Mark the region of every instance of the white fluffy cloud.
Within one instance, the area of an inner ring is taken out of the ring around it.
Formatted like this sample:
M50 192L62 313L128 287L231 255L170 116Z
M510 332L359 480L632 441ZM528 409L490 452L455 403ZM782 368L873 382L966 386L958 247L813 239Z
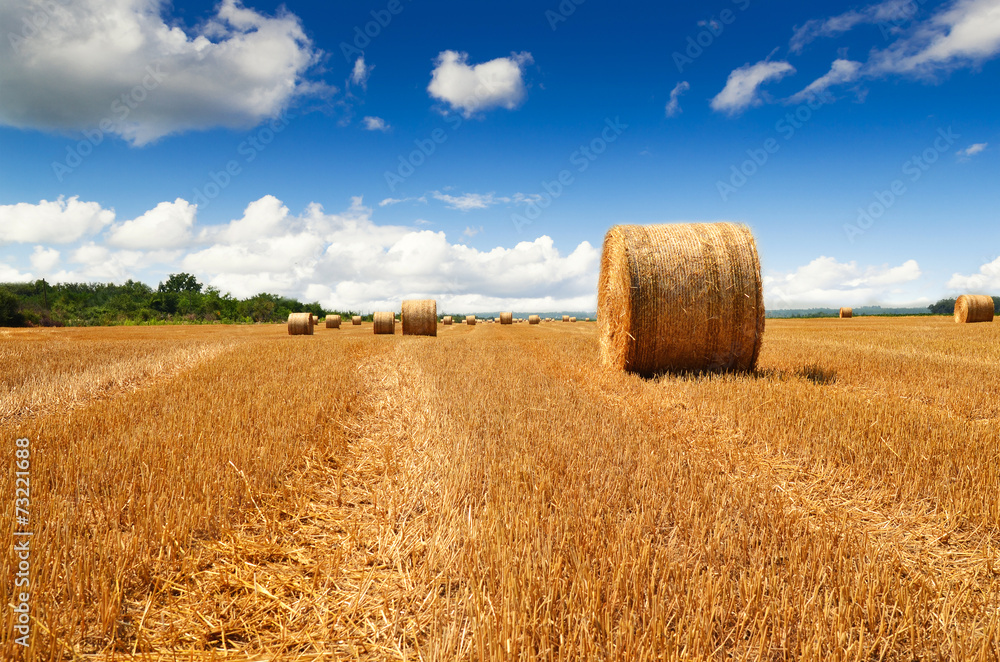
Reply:
M447 103L455 110L459 110L467 117L477 112L497 107L512 109L518 106L526 95L523 74L524 67L534 61L530 53L512 53L510 57L497 58L487 62L469 66L467 54L449 50L438 55L432 74L432 79L427 89L430 95Z
M65 244L74 242L85 236L94 234L113 222L115 215L114 211L102 209L101 205L95 202L82 202L75 196L66 201L61 195L56 201L41 200L38 204L20 203L9 205L0 205L0 243L12 242Z
M351 82L355 85L366 89L368 80L373 69L374 69L374 65L366 65L364 57L363 55L356 59L355 63L352 69Z
M822 256L792 272L764 277L765 299L767 307L782 308L826 307L844 305L855 306L868 304L901 303L913 303L913 295L902 290L900 286L917 280L921 275L920 267L915 260L909 260L898 266L860 267L854 262L841 263L830 257Z
M0 5L0 22L13 37L4 39L3 65L0 69L0 125L48 130L81 130L98 128L140 145L172 133L214 127L246 128L279 114L298 95L321 89L322 85L306 81L303 76L319 56L294 15L282 10L273 18L244 7L238 0L222 0L215 15L198 29L187 32L162 13L170 5L159 0L77 0L72 3L7 0Z
M749 106L759 104L758 90L761 85L773 80L779 80L788 74L796 72L794 68L787 62L781 61L773 62L765 60L752 65L747 64L731 72L722 91L712 99L711 106L714 110L731 114L736 114L743 111Z
M1000 289L1000 258L996 259L980 267L979 273L967 275L955 273L947 283L948 289L964 292L996 294Z
M667 117L672 117L681 112L679 101L679 96L690 89L690 84L686 81L681 81L675 85L670 94L669 100L665 108L665 113Z
M958 150L957 154L962 157L969 157L979 153L985 150L989 143L976 143L971 145L964 149Z
M794 34L790 41L790 50L794 53L801 52L804 46L819 37L833 37L851 30L858 25L880 23L897 23L911 18L916 11L915 0L888 0L857 10L853 9L833 17L822 19L811 19L801 26L794 29Z
M166 249L184 246L191 241L197 206L178 197L174 202L162 202L136 219L117 224L110 229L108 236L108 243L113 246L135 249Z
M390 128L382 118L370 116L367 116L363 118L364 125L366 130L386 132Z
M862 63L844 59L837 59L833 63L828 73L817 79L789 99L793 104L808 100L820 94L832 86L853 81L857 78Z
M481 194L473 193L466 193L459 196L455 196L435 191L431 195L436 199L442 201L449 208L464 211L469 211L475 209L484 209L501 202L509 201L509 198L497 198L494 193Z
M916 27L912 33L898 40L885 49L872 54L869 65L872 73L898 73L920 75L930 75L939 70L946 70L973 65L1000 53L1000 4L994 0L957 0Z
M29 259L33 268L43 274L47 274L52 272L60 260L60 253L58 250L36 245Z

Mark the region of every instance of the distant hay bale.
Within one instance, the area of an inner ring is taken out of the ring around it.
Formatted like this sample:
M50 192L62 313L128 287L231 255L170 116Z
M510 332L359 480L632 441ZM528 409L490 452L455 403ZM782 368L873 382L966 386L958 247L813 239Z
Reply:
M312 317L311 313L291 313L288 317L287 323L288 335L313 335L313 330Z
M853 318L853 309L850 307L841 307L839 313L839 318Z
M394 334L395 322L395 318L393 312L376 312L374 315L374 334Z
M361 316L352 316L352 325L361 325L362 321L362 320Z
M312 316L311 314L311 323L314 325L318 325L319 321L319 319L317 315L313 314Z
M586 322L590 322L591 320L591 318L587 317L583 320Z
M432 299L425 300L403 300L402 305L402 335L437 336L437 322L436 301Z
M326 328L335 328L339 329L341 324L341 315L326 315L325 322Z
M563 315L562 317L562 321L565 322L569 322L570 320L570 316L568 315Z
M472 326L476 325L476 320L475 316L466 316L465 320L467 325Z
M955 323L965 323L994 322L995 305L991 296L985 295L961 295L956 301L954 312Z
M453 320L452 316L448 315L443 317L442 322L445 325L451 325L453 324Z
M569 318L569 322L575 323L577 320L578 319L574 316L572 316Z
M512 324L513 317L512 316L512 312L501 312L499 317L497 320L502 324L507 325Z
M759 259L753 235L747 226L728 223L707 223L701 224L623 225L611 227L604 240L598 290L598 320L602 363L646 376L665 371L749 371L755 367L761 345L765 322Z
M541 323L540 322L540 317L537 315L529 315L528 322L533 325Z

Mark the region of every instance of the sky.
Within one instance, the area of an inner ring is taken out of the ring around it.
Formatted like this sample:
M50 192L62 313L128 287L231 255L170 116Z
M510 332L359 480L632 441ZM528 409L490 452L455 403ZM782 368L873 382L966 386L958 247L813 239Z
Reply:
M592 0L486 3L414 0L320 3L301 0L205 3L144 0L2 0L0 18L0 281L142 281L154 286L170 273L185 272L238 298L268 292L319 302L329 309L378 310L411 298L436 298L442 312L509 309L520 312L594 310L602 237L613 224L725 221L747 224L756 236L768 309L875 305L919 306L962 293L1000 293L1000 0L887 0L875 3L718 0L709 2L611 3Z

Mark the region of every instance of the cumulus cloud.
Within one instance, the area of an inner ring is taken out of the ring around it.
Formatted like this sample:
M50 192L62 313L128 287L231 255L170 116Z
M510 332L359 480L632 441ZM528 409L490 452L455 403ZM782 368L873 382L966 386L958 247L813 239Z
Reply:
M367 116L363 118L364 125L366 130L386 132L390 128L382 118L370 116Z
M367 82L374 67L374 65L366 66L364 56L360 56L356 60L352 70L351 81L354 85L367 89Z
M690 89L690 84L686 81L682 81L677 83L670 94L669 100L665 108L665 113L667 117L672 117L681 112L682 112L679 103L679 96Z
M279 115L297 96L333 89L305 79L306 72L321 56L301 28L299 18L283 9L274 17L244 7L238 0L222 0L213 16L196 30L186 31L162 14L169 4L155 0L80 0L70 3L40 3L29 0L9 0L0 5L0 25L16 27L3 41L13 52L4 53L0 75L0 124L21 128L72 131L100 128L103 133L117 134L133 144L142 145L173 133L214 127L247 128ZM41 14L46 22L41 30L22 28Z
M961 157L970 157L981 152L985 150L989 143L977 143L973 144L962 150L958 150L957 154Z
M42 200L38 204L26 203L19 203L11 205L0 205L0 243L12 242L54 244L65 244L72 243L87 235L95 234L114 221L115 215L114 210L104 210L98 202L81 202L76 195L67 200L61 196L55 201Z
M52 272L60 260L60 253L57 249L47 248L40 245L36 245L29 259L33 268L44 274Z
M449 104L453 110L461 111L467 118L477 112L499 107L514 109L520 104L526 94L523 76L525 66L533 62L531 54L526 52L512 53L510 57L497 58L487 62L469 66L467 62L469 54L449 50L439 53L428 89L430 95Z
M965 292L989 294L994 294L1000 291L1000 257L981 266L978 273L967 275L956 273L951 277L947 284L948 289Z
M826 91L829 87L854 81L857 77L862 65L858 62L845 59L837 59L833 63L829 72L814 81L798 93L789 98L789 102L796 103L809 100Z
M192 232L198 207L178 197L174 202L161 202L154 208L133 220L114 225L108 233L108 244L118 247L136 249L164 249L182 247L192 240Z
M760 86L772 80L779 80L785 76L796 71L788 62L781 61L773 62L765 60L752 65L747 64L731 72L722 91L712 99L711 106L714 110L731 114L738 114L751 105L756 105L760 103L758 92Z
M833 37L851 30L858 25L884 23L897 23L911 18L917 9L914 0L888 0L859 10L851 10L835 16L823 19L811 19L801 26L795 28L789 46L791 52L798 53L809 43L820 37Z
M779 308L837 307L843 305L860 305L886 303L902 299L906 302L913 301L913 296L902 292L899 286L915 281L922 275L916 260L909 260L895 267L885 265L862 268L854 261L842 263L831 257L822 256L790 273L765 276L763 280L766 306Z
M898 40L885 49L873 53L868 63L872 73L898 73L928 76L940 70L949 70L965 66L972 66L1000 53L1000 5L994 0L957 0L917 26L912 33Z

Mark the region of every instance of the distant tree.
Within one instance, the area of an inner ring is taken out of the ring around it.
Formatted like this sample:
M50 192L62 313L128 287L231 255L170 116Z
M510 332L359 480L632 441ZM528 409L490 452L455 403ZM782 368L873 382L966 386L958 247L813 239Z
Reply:
M25 318L20 309L20 302L17 296L5 288L0 288L0 326L23 326L25 322Z
M956 300L955 298L949 298L945 299L942 299L928 306L929 311L933 314L940 315L949 315L953 314Z
M158 292L183 293L181 292L200 293L203 286L193 275L186 273L181 273L177 274L170 274L165 282L161 282L158 287Z

